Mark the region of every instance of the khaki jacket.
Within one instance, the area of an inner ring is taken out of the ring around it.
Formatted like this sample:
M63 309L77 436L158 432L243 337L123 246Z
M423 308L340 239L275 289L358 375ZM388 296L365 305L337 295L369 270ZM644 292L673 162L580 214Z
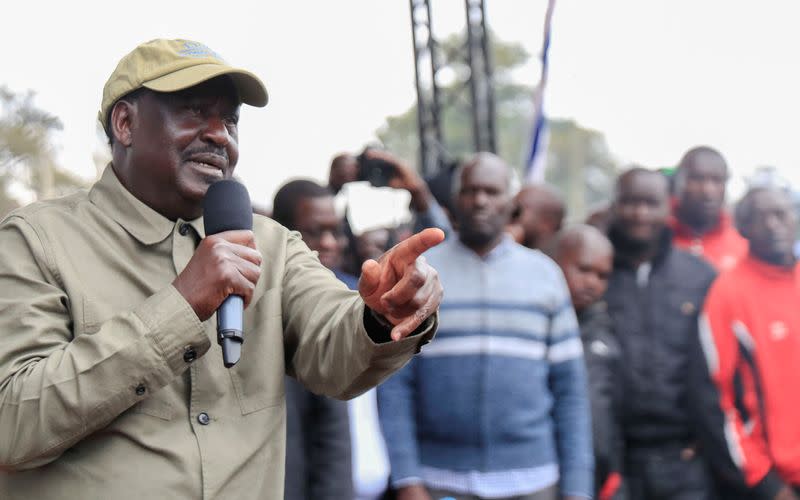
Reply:
M374 343L364 327L364 302L325 269L297 235L266 218L256 216L253 229L263 258L262 273L253 299L244 316L245 340L241 361L231 369L224 369L216 339L215 316L202 324L171 282L184 269L204 234L202 221L169 221L142 203L120 185L110 165L90 192L30 205L11 214L0 226L0 499L283 499L285 431L284 372L296 377L313 391L338 398L350 398L370 388L404 365L432 336L438 319L431 317L421 333L398 342Z

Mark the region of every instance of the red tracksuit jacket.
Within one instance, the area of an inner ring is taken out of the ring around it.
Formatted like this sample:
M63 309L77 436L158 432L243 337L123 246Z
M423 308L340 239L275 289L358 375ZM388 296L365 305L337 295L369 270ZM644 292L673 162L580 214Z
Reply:
M707 414L703 417L708 424L703 430L711 435L706 443L716 443L716 449L706 450L718 462L725 461L739 472L741 480L751 489L771 499L783 483L800 486L800 264L791 269L776 267L747 255L735 267L719 276L710 289L700 321L699 337L705 356L706 367L716 390L703 396L717 403L717 420Z
M688 251L707 260L720 272L730 269L740 260L747 255L749 246L747 240L742 237L734 226L731 216L727 213L723 212L720 217L719 225L702 236L696 236L691 229L683 224L673 215L670 221L670 225L673 232L673 244L677 247Z

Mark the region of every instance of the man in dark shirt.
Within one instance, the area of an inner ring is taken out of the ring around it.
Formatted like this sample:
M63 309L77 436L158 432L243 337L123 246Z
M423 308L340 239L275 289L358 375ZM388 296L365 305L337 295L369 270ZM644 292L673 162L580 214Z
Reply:
M292 377L286 377L287 421L286 473L284 500L338 500L352 498L351 445L347 403L310 392ZM294 180L283 185L276 193L273 204L273 219L290 229L298 231L310 249L317 252L321 263L343 277L345 282L352 288L357 278L336 271L341 264L343 247L346 242L340 218L335 213L332 192L312 181L304 180Z
M621 350L613 331L606 304L602 299L607 287L613 264L613 247L604 234L594 227L580 224L561 230L554 238L551 250L552 256L564 273L578 320L587 368L592 416L592 427L595 458L595 499L606 500L621 498L621 472L622 468L621 431L619 423L622 393L621 370Z
M623 416L627 480L632 500L701 500L713 497L707 466L696 445L687 402L687 369L693 336L697 334L697 317L708 288L715 274L710 266L699 258L674 248L667 224L669 213L668 181L660 173L640 168L633 168L622 174L617 181L610 216L609 236L615 248L614 266L606 296L609 313L622 348L624 389Z

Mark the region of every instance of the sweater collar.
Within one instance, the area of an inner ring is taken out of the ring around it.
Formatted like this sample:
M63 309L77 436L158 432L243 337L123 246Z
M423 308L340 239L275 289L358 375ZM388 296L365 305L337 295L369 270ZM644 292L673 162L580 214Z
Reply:
M462 252L472 255L473 257L486 262L498 259L507 254L516 243L513 240L508 234L504 234L499 243L483 257L479 256L475 251L468 247L457 237L453 238L454 242L453 245Z

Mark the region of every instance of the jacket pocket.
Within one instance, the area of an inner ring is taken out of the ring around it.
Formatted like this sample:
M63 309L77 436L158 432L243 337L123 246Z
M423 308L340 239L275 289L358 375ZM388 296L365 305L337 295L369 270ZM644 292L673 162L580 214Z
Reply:
M273 288L266 291L255 303L251 303L245 315L244 328L244 338L241 360L228 371L243 415L281 404L284 399L284 359L283 330L281 308L281 289Z

